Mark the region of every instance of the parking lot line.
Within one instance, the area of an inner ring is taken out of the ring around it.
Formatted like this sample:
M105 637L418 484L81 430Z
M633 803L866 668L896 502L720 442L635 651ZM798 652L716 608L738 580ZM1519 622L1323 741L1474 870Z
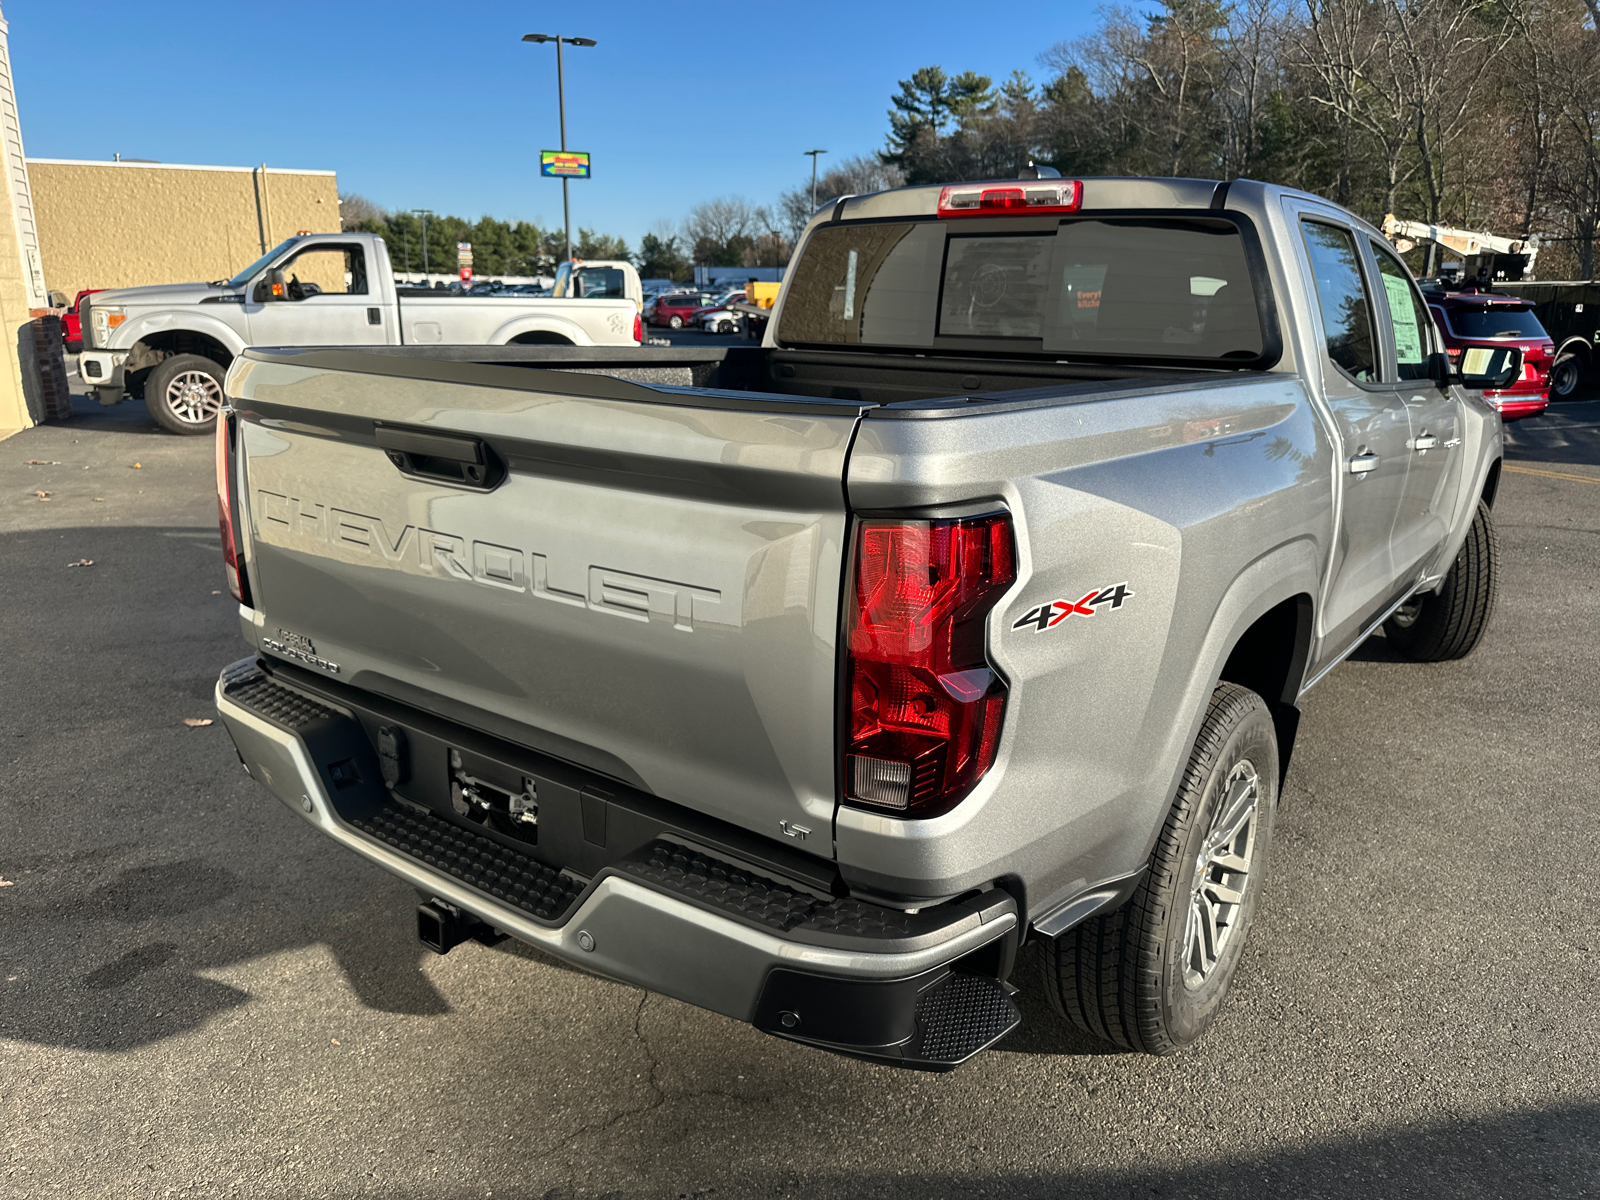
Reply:
M1600 477L1549 471L1507 463L1503 468L1507 471L1593 484L1600 484Z

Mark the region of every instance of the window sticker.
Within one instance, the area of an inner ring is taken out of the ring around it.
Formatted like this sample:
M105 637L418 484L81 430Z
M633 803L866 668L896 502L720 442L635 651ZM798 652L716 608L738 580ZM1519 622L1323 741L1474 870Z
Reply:
M1422 341L1410 290L1406 280L1381 272L1381 276L1388 302L1394 332L1397 360L1402 363L1417 363L1423 358Z

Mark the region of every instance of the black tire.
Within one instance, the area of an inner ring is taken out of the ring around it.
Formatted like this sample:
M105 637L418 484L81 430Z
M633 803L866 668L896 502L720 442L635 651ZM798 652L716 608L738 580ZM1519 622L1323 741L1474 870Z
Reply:
M152 369L144 384L145 402L152 415L165 430L182 435L210 434L215 428L217 416L224 402L223 383L226 372L224 367L207 357L193 354L179 354L166 358Z
M1581 356L1575 353L1568 352L1558 356L1550 371L1550 399L1554 401L1564 401L1574 399L1581 389L1587 373L1587 364Z
M674 330L682 330L684 323L682 316L674 314L669 318L668 323L669 327Z
M1385 622L1384 631L1391 647L1402 656L1417 662L1442 662L1461 658L1475 650L1493 613L1497 589L1497 540L1489 507L1481 501L1462 548L1439 590L1414 597Z
M1215 689L1174 800L1139 887L1119 909L1093 917L1048 943L1043 956L1047 990L1057 1010L1083 1030L1131 1051L1165 1055L1195 1042L1217 1017L1228 991L1256 911L1268 862L1278 791L1279 758L1274 725L1268 707L1256 693L1226 682ZM1204 904L1216 919L1219 910L1210 907L1220 891L1240 896L1210 926L1216 955L1207 962L1194 957L1206 944L1194 940L1190 917ZM1243 872L1214 861L1201 870L1200 856L1212 838L1224 835L1222 818L1242 809L1253 802L1248 821L1214 851L1229 851L1231 861L1247 864Z

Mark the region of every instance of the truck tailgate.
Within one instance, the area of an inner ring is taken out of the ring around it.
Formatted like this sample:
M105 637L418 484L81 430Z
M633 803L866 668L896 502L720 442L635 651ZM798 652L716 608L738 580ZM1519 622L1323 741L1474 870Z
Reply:
M829 855L835 794L835 659L845 535L844 463L861 404L655 388L596 375L330 351L251 352L234 367L228 386L238 417L249 577L259 648L370 691L455 716L469 708L493 713L527 744L770 837L786 822L813 832L803 849ZM478 453L483 483L434 479Z

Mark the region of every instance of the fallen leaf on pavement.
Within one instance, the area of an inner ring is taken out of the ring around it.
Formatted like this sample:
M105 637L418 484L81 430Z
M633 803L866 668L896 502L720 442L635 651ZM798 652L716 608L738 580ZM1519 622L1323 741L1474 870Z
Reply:
M341 1045L342 1043L336 1038L332 1038L331 1041L333 1045Z
M60 461L40 460L26 460L25 465L62 465Z
M133 469L142 469L142 463L136 461L133 465Z
M95 503L96 502L104 502L104 498L93 498Z
M220 590L212 590L211 594L218 595L222 594Z
M9 887L14 885L14 881L10 881L0 877L0 887Z
M184 725L194 728L209 726L213 723L213 719L207 718L184 718Z
M51 493L47 491L36 490L35 494L39 501L49 501L51 498Z
M68 568L83 567L95 564L94 560L86 558L81 559L68 564Z

